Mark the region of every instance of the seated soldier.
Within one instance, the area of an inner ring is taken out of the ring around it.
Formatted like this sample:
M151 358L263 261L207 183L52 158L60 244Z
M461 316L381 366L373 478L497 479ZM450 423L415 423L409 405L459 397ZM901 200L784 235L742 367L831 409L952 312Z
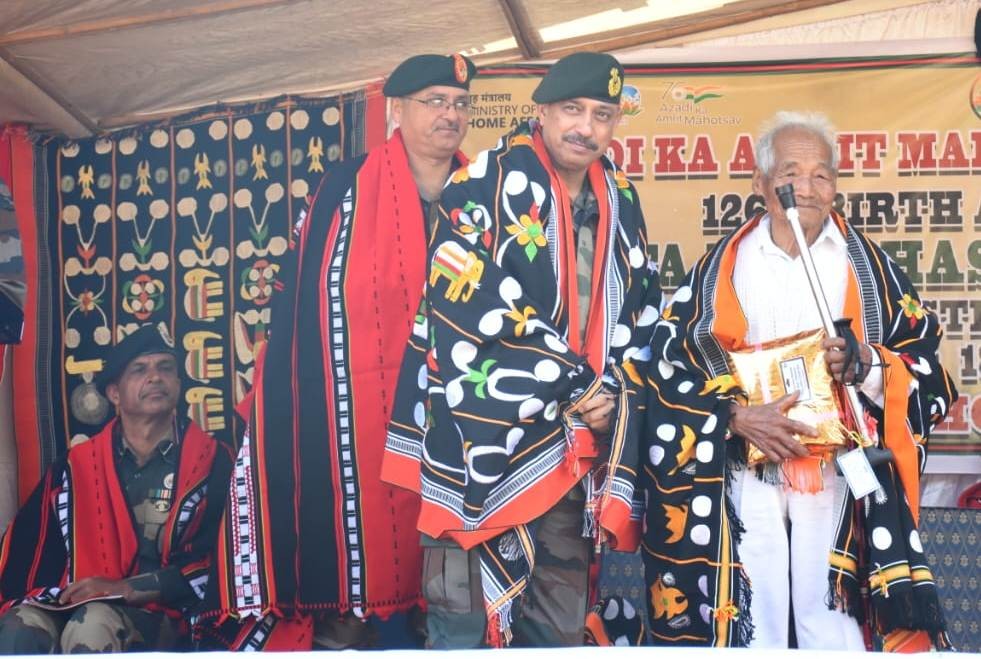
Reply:
M0 548L0 653L100 652L175 648L186 631L183 613L203 595L211 553L230 472L230 451L193 423L178 418L175 411L181 387L173 341L162 326L144 326L118 344L99 377L98 387L116 407L118 415L91 439L73 447L53 464L5 533Z

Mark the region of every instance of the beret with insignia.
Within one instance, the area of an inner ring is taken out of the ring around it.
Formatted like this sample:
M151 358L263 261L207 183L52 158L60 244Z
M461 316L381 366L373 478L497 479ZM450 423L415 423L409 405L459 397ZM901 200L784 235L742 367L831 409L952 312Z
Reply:
M176 356L174 342L163 322L156 325L146 324L127 336L113 348L102 369L96 377L96 384L99 391L105 396L107 386L117 381L120 376L131 361L139 356L164 353Z
M476 73L476 67L467 57L457 54L447 56L432 54L424 54L411 57L399 64L389 77L383 88L384 95L388 97L403 97L430 86L450 86L469 90L470 82Z
M552 65L531 96L535 102L543 104L583 97L615 104L620 104L624 75L623 66L612 56L604 53L580 52L566 56Z

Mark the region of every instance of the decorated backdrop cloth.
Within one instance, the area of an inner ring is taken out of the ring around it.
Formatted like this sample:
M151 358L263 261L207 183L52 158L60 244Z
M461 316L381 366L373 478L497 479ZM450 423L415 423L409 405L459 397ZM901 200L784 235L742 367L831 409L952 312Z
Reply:
M762 220L760 214L703 255L676 293L654 332L647 411L650 436L644 471L648 501L643 553L654 642L718 646L745 646L752 639L751 586L739 561L738 544L743 530L729 497L729 468L746 462L744 441L727 435L731 401L739 394L725 352L744 348L747 324L731 282L739 241ZM830 551L828 604L841 609L887 636L887 646L900 646L912 639L902 630L922 630L944 645L944 625L934 582L918 535L919 479L931 430L944 419L958 395L937 357L941 332L937 315L923 306L908 279L885 253L837 214L833 219L847 241L848 265L844 316L852 318L857 338L875 347L884 364L884 409L869 405L884 445L893 451L894 461L874 467L885 496L870 495L857 502L850 493L844 497Z
M38 289L39 315L51 331L37 351L37 370L45 370L37 397L40 436L52 444L45 456L48 462L72 443L94 434L111 410L92 382L112 346L141 323L164 321L176 338L185 387L178 412L221 440L233 444L241 432L232 410L251 387L256 353L270 326L270 303L280 289L279 272L294 219L323 173L337 163L364 151L367 107L377 101L366 92L319 100L285 99L256 106L224 108L126 132L76 142L50 141L40 148L38 199L39 257L51 267ZM36 482L40 474L24 473L20 478Z
M537 125L525 123L453 175L441 198L439 221L430 246L426 295L405 354L382 470L382 479L419 493L422 505L417 526L426 534L453 540L466 549L479 547L489 642L508 641L512 608L528 582L535 561L535 521L582 480L587 487L585 531L623 550L636 548L639 518L634 485L639 456L638 369L643 370L649 337L661 303L657 276L646 256L646 239L636 191L609 160L602 158L591 166L587 177L600 205L586 338L579 336L576 255L568 193L552 168ZM617 395L610 436L598 441L578 416L578 408L604 385Z

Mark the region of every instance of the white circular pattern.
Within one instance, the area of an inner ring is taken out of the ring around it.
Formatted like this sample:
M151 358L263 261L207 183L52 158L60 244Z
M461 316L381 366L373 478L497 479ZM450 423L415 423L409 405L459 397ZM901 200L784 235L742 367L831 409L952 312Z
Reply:
M676 435L676 430L674 426L670 424L662 424L657 427L656 432L657 437L663 441L668 442L672 441Z
M644 265L644 255L642 250L638 247L634 245L629 251L628 255L630 266L635 269L639 268Z
M77 224L80 218L80 208L75 205L66 205L62 212L62 221L69 225L73 225Z
M607 620L612 620L616 618L619 613L619 608L618 601L612 598L608 603L605 611L603 617Z
M663 379L669 379L673 376L675 371L675 367L670 363L661 359L658 364L658 369L660 374Z
M93 219L99 224L107 222L111 217L111 209L109 205L105 204L98 204L93 211ZM124 202L117 206L117 212L122 219L130 220L134 218L136 214L136 206L130 202ZM131 208L131 211L127 210Z
M687 394L694 386L694 382L689 380L685 380L678 385L677 389L679 393L683 394Z
M285 194L285 190L281 183L275 182L268 186L265 192L265 198L268 204L273 204L279 202Z
M68 158L72 158L78 155L80 148L79 144L73 142L61 147L61 152L63 157Z
M653 466L658 466L662 462L665 455L665 451L663 447L659 445L655 444L649 448L649 455L650 461Z
M138 144L137 140L132 137L125 137L118 143L119 152L124 155L130 155L136 151Z
M628 344L631 337L631 332L629 328L622 324L617 324L614 331L612 342L612 346L616 348L622 347Z
M279 111L274 111L266 118L266 125L269 130L275 131L281 129L285 123L285 117L283 113Z
M96 154L102 155L107 154L111 152L113 147L113 141L107 138L100 138L95 141L94 148Z
M671 299L672 303L678 302L683 303L687 302L691 299L692 295L692 291L690 287L686 286L681 286L675 292Z
M328 107L323 110L322 119L325 125L330 126L336 125L340 119L340 111L335 107Z
M699 577L697 584L700 591L704 596L708 596L708 582L706 574Z
M544 403L539 399L533 397L522 402L519 407L519 417L522 419L526 419L530 418L539 412L544 408Z
M549 359L545 359L538 362L535 366L534 372L539 381L546 382L554 382L560 377L561 373L560 369L557 363Z
M290 123L294 130L303 130L309 125L309 114L304 110L300 109L295 111L290 114Z
M715 414L710 414L701 428L701 432L704 434L709 434L713 432L717 427L718 419Z
M415 424L420 428L424 428L426 419L425 407L422 402L417 402L413 410L413 415Z
M478 324L478 329L484 336L494 336L503 328L503 313L499 310L492 310L484 314Z
M249 138L253 131L253 127L251 121L245 118L243 118L236 121L233 125L233 133L236 138L240 140L245 140Z
M691 510L693 514L699 517L706 517L711 513L712 507L712 501L708 496L700 495L693 498L691 505Z
M67 347L71 348L75 348L79 346L81 337L77 329L73 328L68 328L65 333L65 343Z
M178 215L184 217L193 215L197 209L197 202L195 198L191 197L184 197L178 201L177 210Z
M167 131L162 129L157 129L152 132L149 139L151 145L157 148L165 148L169 142L169 135Z
M872 533L872 542L875 547L880 550L886 550L892 545L892 538L890 532L884 527L875 527Z
M101 326L94 329L93 335L95 342L99 345L109 345L111 341L111 332L109 328L105 326Z
M136 215L136 204L130 201L125 201L116 206L116 216L123 222L132 222ZM99 208L107 208L109 207L100 203Z
M235 207L243 209L249 207L252 202L252 192L247 188L241 188L233 195L233 200Z
M169 214L169 204L165 201L161 199L157 199L150 203L149 208L149 212L151 217L157 220L163 219L165 217Z
M425 362L419 369L417 375L417 385L419 389L423 390L427 390L428 380L428 368Z
M568 349L567 345L560 339L551 334L544 334L544 341L547 347L557 353L562 354L566 353Z
M309 193L309 186L306 180L301 178L296 178L291 184L291 195L295 198L303 198Z
M637 322L637 327L646 327L652 325L659 317L658 309L651 305L645 305L645 306Z
M522 289L520 283L512 277L508 276L502 280L499 286L499 293L504 301L512 301L518 299L522 294Z
M209 127L209 136L214 140L218 141L226 138L228 133L228 125L226 121L222 120L216 120L211 123Z
M543 414L544 418L549 421L553 421L557 418L558 410L558 405L557 401L553 400L547 405Z
M209 209L214 213L219 213L224 211L227 207L228 203L228 199L226 193L214 193L209 200Z
M923 552L923 548L918 531L914 529L910 532L909 541L910 547L915 551L921 553Z
M702 603L699 608L699 611L702 618L705 623L710 623L712 608L708 604Z
M634 618L637 614L636 610L633 606L629 600L623 599L623 613L625 618L629 620Z
M696 446L696 459L702 463L707 463L711 462L714 456L714 446L711 441L705 440L697 443Z
M711 533L709 527L703 524L700 524L695 526L691 529L690 536L693 543L703 546L708 545L711 539Z
M525 433L521 428L511 428L506 435L506 447L508 456L512 455L515 449Z
M195 136L192 130L187 128L179 130L175 137L175 141L178 146L183 149L187 149L193 146L195 141Z
M528 185L528 178L523 172L516 170L512 170L506 175L503 187L503 192L508 195L515 196L524 191Z
M459 381L454 380L447 384L445 390L445 396L447 404L450 408L454 408L463 400L464 394L462 386Z

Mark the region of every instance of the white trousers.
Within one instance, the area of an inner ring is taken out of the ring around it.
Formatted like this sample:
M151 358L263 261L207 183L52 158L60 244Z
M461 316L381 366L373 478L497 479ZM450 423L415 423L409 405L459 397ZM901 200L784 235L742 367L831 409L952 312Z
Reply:
M760 481L752 470L736 470L731 473L733 502L745 529L738 550L745 570L752 583L752 601L751 612L755 629L752 648L788 648L790 606L792 601L798 648L861 651L865 649L862 631L855 619L842 612L827 608L829 554L834 538L839 510L847 486L843 478L836 475L829 463L824 470L824 490L815 494L803 494Z

